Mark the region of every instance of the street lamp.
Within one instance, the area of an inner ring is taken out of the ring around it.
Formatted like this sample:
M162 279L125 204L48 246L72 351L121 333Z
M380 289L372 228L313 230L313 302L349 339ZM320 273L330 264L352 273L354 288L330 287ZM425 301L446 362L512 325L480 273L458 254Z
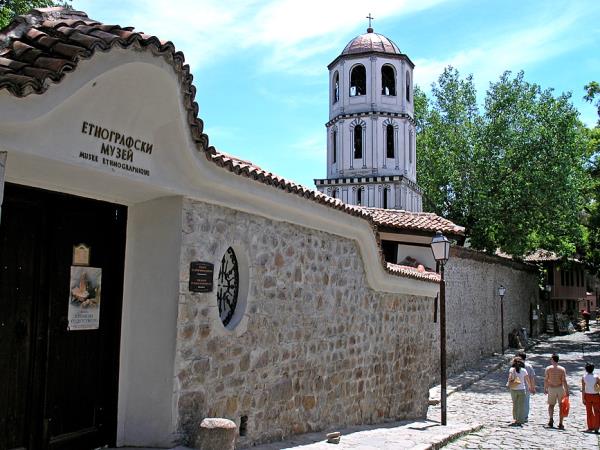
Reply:
M441 425L447 425L447 391L446 346L446 324L445 301L445 289L444 266L449 257L450 247L450 242L446 237L442 235L441 231L437 231L431 242L431 247L434 258L439 265L440 269L440 293L439 297L440 301L440 357L441 379Z
M501 315L501 342L502 354L504 354L504 348L505 350L504 341L504 322L503 303L503 299L506 292L506 288L502 285L498 288L498 293L500 297Z

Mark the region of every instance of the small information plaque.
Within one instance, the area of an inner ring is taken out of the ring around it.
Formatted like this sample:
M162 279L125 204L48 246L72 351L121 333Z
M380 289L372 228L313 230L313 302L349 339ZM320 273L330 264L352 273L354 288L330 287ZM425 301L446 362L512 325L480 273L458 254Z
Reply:
M77 266L89 266L90 256L90 247L82 243L81 244L73 246L73 250L72 265Z
M212 292L213 288L213 278L214 266L212 263L199 261L194 261L190 263L189 286L189 292L202 293Z

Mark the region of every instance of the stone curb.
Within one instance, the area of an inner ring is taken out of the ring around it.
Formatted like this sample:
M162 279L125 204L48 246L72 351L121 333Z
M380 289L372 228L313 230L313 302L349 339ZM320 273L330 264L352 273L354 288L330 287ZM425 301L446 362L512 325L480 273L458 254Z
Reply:
M465 429L453 432L446 436L440 439L435 440L432 442L424 444L420 444L413 447L409 450L439 450L452 441L459 438L482 429L484 425L478 424L468 425Z

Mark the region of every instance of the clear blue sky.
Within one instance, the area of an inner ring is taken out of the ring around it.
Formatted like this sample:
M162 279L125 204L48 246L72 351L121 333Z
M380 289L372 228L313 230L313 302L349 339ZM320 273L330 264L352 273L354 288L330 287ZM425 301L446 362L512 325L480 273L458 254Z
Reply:
M463 74L473 74L481 100L490 81L496 80L504 70L524 70L526 79L559 92L570 91L584 123L592 126L597 118L594 107L582 100L584 85L593 80L600 81L600 0L559 1L543 0L419 0L415 1L295 0L252 1L236 0L187 0L174 2L153 0L73 0L73 7L104 23L129 26L172 42L183 52L193 71L201 117L210 141L217 149L251 161L272 172L313 188L313 178L325 177L325 123L328 119L328 65L353 37L366 31L366 14L373 13L375 31L391 38L415 63L415 82L426 90L449 63Z

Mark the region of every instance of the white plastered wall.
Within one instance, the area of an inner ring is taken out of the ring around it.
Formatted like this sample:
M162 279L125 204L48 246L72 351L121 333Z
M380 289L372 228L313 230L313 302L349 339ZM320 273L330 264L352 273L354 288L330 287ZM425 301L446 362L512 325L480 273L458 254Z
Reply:
M173 370L176 340L179 282L178 269L180 261L182 197L174 196L138 203L128 209L127 241L124 296L121 346L122 352L119 389L118 445L149 446L171 446L174 429L174 418L172 404L172 396L174 387Z

